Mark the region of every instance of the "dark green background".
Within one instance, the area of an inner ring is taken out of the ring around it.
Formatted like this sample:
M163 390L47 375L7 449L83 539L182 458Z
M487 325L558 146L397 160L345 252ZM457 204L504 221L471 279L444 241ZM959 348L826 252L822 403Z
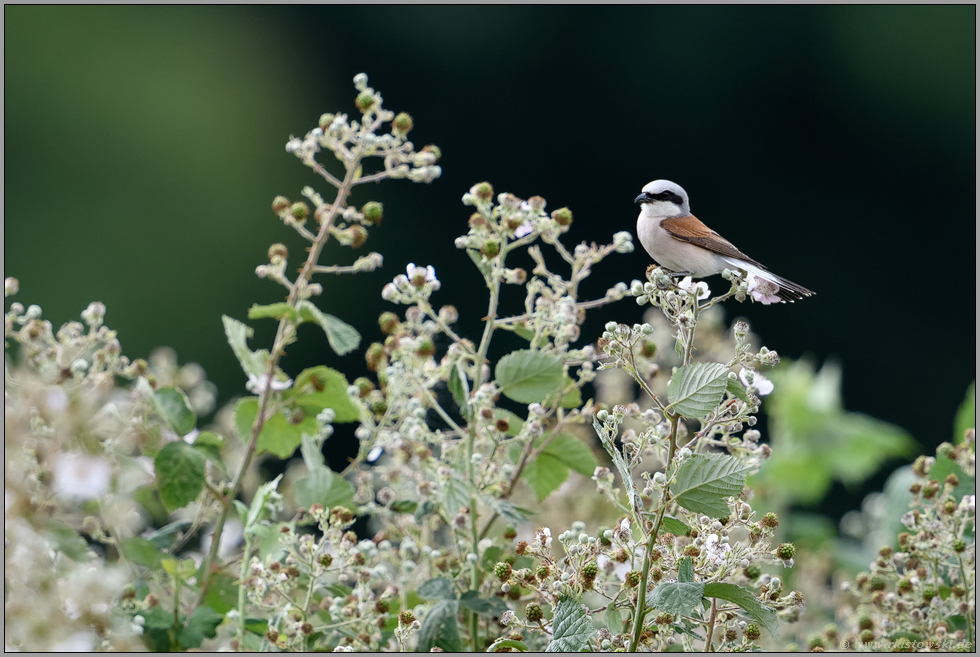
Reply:
M576 212L570 240L608 241L616 230L635 230L635 194L652 178L670 178L688 189L695 214L772 270L816 291L818 296L790 306L728 305L729 311L747 316L769 346L790 357L838 358L843 362L845 405L904 426L926 447L950 438L953 414L975 372L975 7L367 7L143 7L5 7L5 274L20 278L22 303L39 303L55 324L75 318L91 299L105 302L128 356L145 356L156 345L173 345L182 361L199 361L227 399L243 392L244 378L223 339L221 313L244 319L251 303L276 301L282 288L252 275L272 241L287 241L296 253L302 245L268 210L276 193L294 197L316 177L283 150L289 134L303 135L324 111L353 111L351 77L364 70L391 109L414 114L416 144L439 144L445 176L428 187L400 181L358 191L353 201L382 200L387 214L364 248L384 253L386 266L374 274L328 281L321 306L361 328L367 342L380 337L373 320L387 308L379 289L410 261L434 265L444 284L436 300L460 306L462 331L476 336L486 300L479 276L452 239L466 230L467 209L458 201L471 184L485 179L524 198L535 193ZM325 361L355 376L364 368L361 353L337 359L312 327L286 360L287 370ZM615 282L640 278L649 258L641 251L600 266L585 293L599 295ZM608 318L636 322L642 310L627 300L586 324L584 337L595 338ZM258 345L271 341L272 322L257 325ZM327 258L350 262L350 252L328 250Z

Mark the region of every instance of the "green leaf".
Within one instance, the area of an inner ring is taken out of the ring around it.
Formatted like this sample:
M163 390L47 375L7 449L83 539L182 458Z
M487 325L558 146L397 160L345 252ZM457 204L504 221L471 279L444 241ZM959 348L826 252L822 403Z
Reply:
M457 597L455 587L452 581L446 578L439 577L427 580L418 588L417 592L420 597L426 599L444 599L455 600Z
M197 498L204 486L206 458L202 452L193 448L182 441L177 441L168 444L158 453L154 461L157 482L160 498L169 513L185 506Z
M349 505L355 492L351 484L328 468L324 466L310 469L309 474L295 483L294 491L297 502L300 506L307 508L317 502L326 508Z
M178 435L183 436L191 432L196 426L196 416L185 393L180 389L172 387L165 387L155 391L154 397L158 411L163 418Z
M510 639L497 639L487 648L487 652L499 652L506 648L511 651L528 652L528 646L522 642Z
M498 361L495 372L496 382L503 394L514 401L526 404L542 401L562 384L563 376L561 357L540 351L519 350L504 356Z
M567 390L560 399L559 406L565 409L576 408L582 404L581 390L577 387L572 387L575 382L570 377L565 376L561 385L561 390ZM545 401L545 405L550 406L554 404L557 396L557 391L549 395Z
M482 256L479 251L472 249L467 249L467 253L484 277L488 277L491 273L490 266L484 262Z
M542 452L538 457L526 463L523 473L522 478L534 491L539 502L546 498L566 481L569 475L569 468L560 460L550 453Z
M322 467L326 467L325 459L316 439L309 435L303 435L301 439L301 452L304 463L309 471Z
M263 515L265 510L265 506L273 492L275 492L282 477L281 473L274 479L259 486L250 505L246 519L245 526L247 528L255 524Z
M686 536L690 533L691 528L681 521L670 516L665 515L662 522L665 529L676 536Z
M535 336L535 331L532 330L526 327L526 323L522 325L514 325L513 332L519 336L530 342Z
M280 413L276 413L266 421L259 435L256 447L258 453L269 452L283 459L289 458L301 443L302 434L315 435L319 430L315 417L307 416L298 422L293 424ZM258 397L251 397L240 400L235 408L235 425L244 442L248 442L256 415L258 407Z
M975 381L969 385L967 392L966 397L958 409L955 417L954 428L953 444L957 444L963 441L965 432L968 428L976 428L976 405L975 401L976 393L976 384Z
M701 583L689 582L661 582L654 590L649 599L649 604L663 612L676 615L689 615L696 606L700 603L705 585Z
M246 618L245 623L245 627L246 631L262 636L266 634L269 628L267 620L262 618Z
M747 392L743 385L735 378L727 378L726 388L728 392L741 401L748 403L750 400Z
M268 365L269 353L265 349L253 353L247 346L247 339L253 337L253 330L244 323L224 315L222 317L227 340L240 363L245 373L260 376L264 374Z
M221 456L221 450L225 441L221 436L209 431L203 431L198 434L191 446L195 449L202 452L208 460L215 464L221 471L227 473L227 470Z
M168 524L156 530L145 536L146 539L150 541L160 549L167 549L175 542L178 535L193 524L191 520L187 519L181 519Z
M675 481L670 488L675 501L681 506L695 513L702 513L712 518L721 518L729 515L728 498L739 495L745 486L745 478L750 466L741 463L731 456L716 454L704 455L696 454L685 459L678 470Z
M158 547L151 541L145 538L139 536L135 536L123 541L121 545L123 554L127 560L154 570L161 568L161 561L164 555Z
M391 510L396 513L410 513L414 514L419 507L418 501L408 500L398 500L391 504Z
M683 557L678 564L678 582L683 583L694 583L694 575L692 559L689 557Z
M194 610L187 622L186 627L179 633L178 640L185 648L198 648L205 638L214 638L216 634L216 628L222 622L224 617L209 606L203 605Z
M287 318L291 321L295 322L297 318L296 310L289 304L285 302L280 302L267 305L253 305L249 310L248 315L249 319L259 319L270 318L279 320Z
M456 600L443 599L435 602L422 622L422 626L419 632L417 651L422 652L430 652L432 647L438 647L447 652L461 652L464 647L460 639L457 617L459 604Z
M471 590L464 593L459 600L460 605L482 615L501 617L508 609L507 605L502 599L494 597L490 598L482 598L478 591Z
M144 612L140 612L144 619L144 627L155 629L166 629L174 626L174 616L173 611L168 611L159 606L155 606Z
M480 497L484 503L492 510L497 513L502 517L511 525L517 525L526 521L534 512L528 509L516 506L508 500L502 499L498 499L490 495Z
M775 611L771 608L761 604L752 592L733 584L720 582L705 584L703 594L706 597L722 599L737 605L753 620L764 627L775 641L779 639L778 619Z
M348 382L342 373L325 366L317 366L302 371L296 378L292 389L287 394L287 399L302 408L307 416L315 416L327 407L335 412L334 423L345 423L359 421L360 414L347 395Z
M975 478L968 475L964 472L958 464L945 456L937 454L935 458L935 462L928 475L929 479L937 481L942 486L944 481L949 474L955 474L959 481L958 485L951 491L952 496L958 501L965 495L973 494L976 489Z
M623 621L621 611L616 607L611 605L607 607L605 614L606 626L610 633L616 635L622 633L623 629Z
M225 575L220 573L212 573L209 586L203 602L206 605L212 608L220 614L224 614L232 609L237 607L239 588L236 583L236 579L229 575Z
M593 426L603 446L611 458L619 473L627 492L628 500L635 519L639 525L640 515L643 505L633 479L630 468L624 457L616 447L613 438L607 434L602 424L594 416Z
M299 316L305 321L318 324L324 331L331 347L337 354L342 356L355 350L360 345L361 336L355 328L334 316L321 311L309 301L301 301L298 305Z
M594 473L595 469L599 464L591 450L576 436L564 433L555 436L541 454L548 454L554 457L575 471L590 478Z
M591 619L585 612L580 601L571 597L561 597L554 610L552 639L545 652L580 652L587 647L590 639L595 631Z
M451 369L450 376L448 382L448 387L461 413L465 417L469 418L469 408L467 403L469 396L469 389L467 377L462 371L462 366L458 361Z
M671 378L668 387L668 396L672 409L684 417L694 419L704 417L720 403L727 388L727 367L719 363L694 363L695 364L680 367Z

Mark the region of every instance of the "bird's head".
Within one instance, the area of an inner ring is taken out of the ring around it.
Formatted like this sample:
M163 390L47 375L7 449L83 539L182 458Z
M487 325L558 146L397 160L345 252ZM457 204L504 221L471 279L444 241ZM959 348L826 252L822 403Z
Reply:
M636 197L635 203L641 206L643 210L651 216L658 217L674 217L690 215L690 208L688 196L685 190L674 182L666 180L655 180L644 186L640 195Z

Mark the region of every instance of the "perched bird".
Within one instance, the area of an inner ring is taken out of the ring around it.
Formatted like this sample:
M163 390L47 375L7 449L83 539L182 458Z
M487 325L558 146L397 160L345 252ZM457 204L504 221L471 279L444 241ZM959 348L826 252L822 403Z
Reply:
M634 202L642 207L637 222L637 235L642 245L656 262L680 275L703 277L720 273L725 269L738 269L749 273L749 290L755 298L765 303L792 301L814 295L812 291L768 271L766 267L747 256L691 214L688 195L682 187L668 180L656 180L647 184Z

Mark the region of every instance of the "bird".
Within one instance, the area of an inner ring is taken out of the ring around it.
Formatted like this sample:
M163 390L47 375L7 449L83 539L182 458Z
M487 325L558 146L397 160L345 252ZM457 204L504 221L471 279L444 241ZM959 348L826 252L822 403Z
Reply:
M744 254L731 243L709 228L691 213L688 194L680 185L668 180L654 180L643 187L634 202L642 207L637 220L637 236L648 254L660 265L673 271L675 275L701 278L720 273L727 268L741 270L750 276L749 289L753 296L763 302L790 302L814 295L811 290L772 273L762 264Z

